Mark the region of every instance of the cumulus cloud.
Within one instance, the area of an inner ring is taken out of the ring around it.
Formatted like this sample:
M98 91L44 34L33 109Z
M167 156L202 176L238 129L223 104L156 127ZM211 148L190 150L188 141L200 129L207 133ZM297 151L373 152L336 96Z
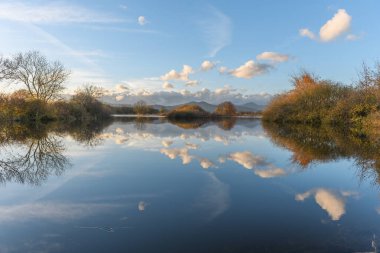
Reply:
M319 34L319 40L323 42L329 42L334 40L346 33L350 30L352 18L346 11L345 9L339 9L332 18L325 23L320 29ZM317 36L307 28L304 28L299 30L300 35L314 40L317 39Z
M264 52L260 54L255 57L259 60L267 60L276 63L281 62L285 62L289 60L290 59L289 55L277 53L275 52Z
M224 66L221 66L218 71L219 71L220 74L224 74L228 72L228 68Z
M125 95L116 95L115 98L116 101L122 101L125 97Z
M256 175L262 178L270 178L288 175L284 169L276 167L272 163L268 162L265 158L257 155L255 155L248 151L242 152L237 152L229 154L227 157L219 157L219 161L224 164L226 158L235 162L241 165L247 169L252 169Z
M316 40L316 35L308 29L306 28L301 29L299 30L299 34L303 37L307 37L314 40L315 38Z
M273 168L265 169L256 169L254 173L260 177L263 178L270 178L282 176L285 176L286 174L285 170L281 168L271 167Z
M169 140L164 140L161 142L164 147L168 147L172 145L173 143L173 141Z
M180 157L182 159L182 163L185 164L189 164L192 160L194 157L189 154L187 148L177 148L169 149L165 148L160 150L160 152L165 155L172 160L178 158L176 157Z
M143 201L140 201L138 204L138 209L140 212L144 212L146 208L148 205L149 204Z
M187 142L186 142L185 146L189 149L195 150L198 149L199 145L193 143Z
M207 169L211 167L214 167L214 165L209 159L205 158L201 158L200 161L200 166L205 169Z
M238 78L241 78L250 79L254 77L265 73L270 70L272 66L268 64L256 63L252 60L249 60L244 64L235 69L231 70L228 71L229 74Z
M211 62L212 61L204 60L206 61L202 62L201 66L201 70L203 71L207 71L213 69L215 67L215 63Z
M357 196L357 192L340 191L342 192L334 192L330 190L322 188L311 190L304 193L298 194L294 197L298 201L304 201L308 198L313 195L316 202L320 207L328 213L332 220L336 221L340 219L344 215L346 211L345 206L345 198L343 197Z
M227 86L211 90L204 88L200 90L192 92L188 90L172 91L155 91L132 89L122 93L117 93L113 90L108 91L106 95L101 98L102 101L108 103L114 103L116 95L120 99L120 103L127 104L133 104L138 101L143 100L149 104L155 104L176 105L193 101L205 101L214 104L218 104L225 101L230 101L233 103L238 105L250 102L254 102L261 105L267 104L272 99L272 95L267 93L251 94ZM162 84L162 80L154 84L160 87ZM145 82L141 82L142 85Z
M123 92L130 90L128 89L130 88L123 84L119 84L115 86L115 91L120 93Z
M139 25L143 26L143 25L147 24L147 21L145 17L143 16L139 16L137 20Z
M194 87L199 85L199 81L197 80L191 80L187 81L185 85L188 87Z
M333 18L328 21L321 27L320 32L320 37L322 41L327 42L335 39L346 32L350 29L352 17L343 9L339 9L337 13L335 14Z
M164 81L174 80L189 81L189 75L193 73L194 72L192 67L188 65L183 65L183 68L181 72L177 72L175 69L171 70L167 73L160 77Z
M162 86L162 88L167 89L173 89L174 87L172 84L166 81L165 81Z
M228 159L232 160L241 165L247 169L252 169L254 166L259 165L264 165L266 164L265 159L259 156L254 155L250 152L249 151L245 151L243 152L239 152L231 153L228 157Z

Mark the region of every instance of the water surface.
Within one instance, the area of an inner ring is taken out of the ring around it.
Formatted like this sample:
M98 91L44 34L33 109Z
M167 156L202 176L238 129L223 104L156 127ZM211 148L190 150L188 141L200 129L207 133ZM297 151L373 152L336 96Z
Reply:
M362 138L349 137L345 133L316 129L291 129L262 124L260 120L244 119L209 122L168 122L164 119L137 119L128 118L105 123L100 126L53 126L37 128L21 127L2 128L0 138L1 193L0 198L0 252L375 252L380 228L380 205L377 168L379 153L376 144Z

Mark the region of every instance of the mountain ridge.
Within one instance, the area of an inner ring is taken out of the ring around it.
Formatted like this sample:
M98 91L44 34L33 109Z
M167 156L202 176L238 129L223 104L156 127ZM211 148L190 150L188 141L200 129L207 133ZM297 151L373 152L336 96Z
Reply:
M148 105L157 110L163 109L169 111L173 110L177 107L185 105L197 105L201 107L203 109L208 112L214 112L217 106L217 105L213 104L203 101L198 102L196 101L191 101L191 102L180 104L167 106L158 104L156 104ZM253 102L243 104L239 105L235 105L237 111L240 112L255 112L260 111L266 106L260 105L259 105ZM134 105L126 104L112 104L112 106L122 107L123 106L127 106L131 107Z

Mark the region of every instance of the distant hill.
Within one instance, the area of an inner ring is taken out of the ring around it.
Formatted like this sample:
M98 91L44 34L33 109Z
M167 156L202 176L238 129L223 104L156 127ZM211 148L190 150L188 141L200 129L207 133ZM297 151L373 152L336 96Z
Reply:
M209 113L214 112L217 106L218 105L211 104L204 101L198 102L192 101L192 102L181 104L169 106L161 105L158 104L150 105L153 109L159 110L163 108L168 111L170 111L178 107L188 105L195 105L199 106L204 110ZM263 110L265 106L261 105L259 105L253 102L249 102L241 105L235 105L236 108L238 112L255 112ZM106 102L106 103L116 107L123 107L121 106L133 107L133 105L129 104L112 103L108 101L103 101Z
M203 109L208 112L214 112L217 106L203 101L201 102L197 102L193 101L188 103L170 106L157 105L151 105L154 109L161 110L159 109L164 108L166 110L170 111L180 106L189 105L195 105L199 106ZM241 105L235 105L238 112L253 112L260 111L265 107L252 102Z

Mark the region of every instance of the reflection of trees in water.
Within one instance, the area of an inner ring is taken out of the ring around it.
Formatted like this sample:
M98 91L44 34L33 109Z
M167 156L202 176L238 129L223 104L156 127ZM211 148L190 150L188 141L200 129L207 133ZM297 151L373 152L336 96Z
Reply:
M112 120L100 120L102 121L91 122L87 122L67 124L60 124L54 127L54 131L61 134L66 134L70 135L73 139L83 145L90 147L94 147L101 144L103 139L100 136L103 130L112 123Z
M235 126L237 119L236 117L211 117L213 118L205 117L199 117L201 118L183 119L169 119L169 122L181 128L186 129L195 129L199 128L208 124L215 124L220 128L224 130L230 130Z
M222 117L218 119L217 118L216 122L219 128L223 129L224 130L231 130L235 125L237 121L237 118L235 117Z
M61 175L70 164L68 158L63 155L66 148L60 136L68 134L75 140L80 143L92 147L100 143L101 139L99 135L102 131L111 122L101 122L101 124L38 124L34 125L18 124L0 125L0 182L15 181L21 183L25 183L38 185L45 180L51 175Z
M380 144L376 139L372 139L367 136L360 135L356 135L348 130L340 128L324 127L314 127L303 125L281 125L263 122L263 126L267 133L276 144L284 147L293 152L292 162L300 166L305 168L314 162L323 162L335 160L342 158L353 158L359 169L359 177L363 179L370 178L380 183L380 178L378 173L380 172Z
M54 136L45 136L38 139L29 139L21 144L26 147L26 149L15 153L6 154L4 158L0 160L0 181L4 183L8 181L16 181L21 183L38 184L47 179L48 176L52 174L59 175L64 171L69 162L67 158L62 153L65 149L63 143Z
M136 118L135 118L134 122L135 126L135 130L136 129L140 131L144 131L146 128L146 124L152 123L155 119L150 117L138 117Z

